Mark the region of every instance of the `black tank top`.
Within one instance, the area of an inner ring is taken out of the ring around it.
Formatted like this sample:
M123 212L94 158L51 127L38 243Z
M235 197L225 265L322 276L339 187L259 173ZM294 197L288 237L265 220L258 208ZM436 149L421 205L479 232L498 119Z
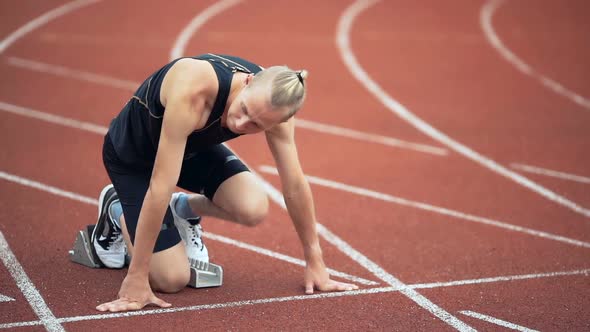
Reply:
M131 165L151 167L155 160L165 109L160 102L160 91L163 79L168 71L180 58L168 63L146 79L140 86L119 115L111 122L108 134L111 139L116 152L120 160ZM188 136L184 159L190 158L207 148L239 136L221 125L221 117L225 108L234 72L256 73L261 71L261 67L251 62L237 57L224 55L217 55L209 53L190 58L208 61L214 67L219 83L218 94L208 119L204 127L195 131Z

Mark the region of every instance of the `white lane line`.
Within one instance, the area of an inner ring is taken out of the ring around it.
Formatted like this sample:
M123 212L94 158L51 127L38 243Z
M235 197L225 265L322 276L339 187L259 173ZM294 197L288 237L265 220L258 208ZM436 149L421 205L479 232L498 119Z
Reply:
M169 313L187 311L209 310L213 309L244 306L248 305L274 303L312 299L319 299L337 297L387 293L400 291L400 289L395 287L384 287L380 288L373 288L347 292L337 293L322 293L311 295L294 296L249 300L203 305L189 306L166 309L142 310L134 312L110 314L84 315L80 316L68 317L57 319L61 323L106 319ZM504 281L511 281L566 276L583 275L587 277L590 276L590 269L585 270L567 271L537 274L518 275L454 281L423 284L417 284L407 285L408 288L417 289L437 288L457 286L483 284ZM41 321L29 321L27 322L20 322L0 324L0 329L30 326L41 325Z
M394 287L386 287L382 288L375 288L343 292L323 293L319 293L311 295L304 295L270 298L256 299L221 303L158 309L131 311L120 313L114 313L76 316L72 317L68 317L57 319L61 323L66 323L83 321L98 320L143 316L172 313L218 309L223 309L232 308L262 304L277 303L293 301L309 300L361 295L368 294L375 294L395 291ZM19 327L40 325L40 321L30 321L26 322L21 322L4 324L0 324L0 329Z
M15 301L15 299L4 295L0 294L0 302L6 302Z
M515 163L511 163L511 167L518 170L535 174L558 178L562 179L581 183L590 184L590 178L588 177L566 173L564 172L556 171L528 165Z
M184 52L189 41L196 31L210 19L220 13L236 5L242 1L240 0L223 0L217 2L210 6L193 18L189 24L184 28L175 41L171 50L170 55L171 60L182 57L184 56Z
M89 82L126 90L134 91L139 87L139 83L132 81L119 79L105 75L98 74L57 65L49 64L17 57L8 57L6 60L9 65L16 67L48 74Z
M33 188L50 193L52 194L81 202L92 205L98 205L98 200L91 198L83 196L73 192L67 191L48 185L21 177L1 171L0 172L0 178L20 185Z
M19 287L37 315L41 320L39 325L44 325L48 331L64 331L63 327L56 321L55 317L44 301L42 297L28 277L14 255L11 251L2 233L0 231L0 256L16 281ZM77 0L68 3L49 11L30 21L9 35L0 42L0 54L15 42L32 31L63 15L88 5L98 2L100 0Z
M101 135L105 135L109 128L106 127L87 122L77 120L57 115L38 111L32 109L11 104L0 101L0 110L18 115L36 119L63 126L95 133Z
M295 123L296 127L332 135L350 138L367 142L380 144L392 147L412 150L418 152L427 153L442 156L448 155L448 151L443 148L417 143L408 142L400 139L368 133L303 119L297 118ZM7 57L6 61L9 65L25 69L88 82L126 90L134 92L141 83L116 78L111 76L97 74L90 72L57 65L49 64L22 58L12 57Z
M313 176L305 175L308 182L314 184L362 196L369 197L380 200L400 205L407 206L423 210L453 217L461 219L523 233L534 236L548 239L586 248L590 248L590 243L536 230L515 225L487 218L467 214L462 212L402 198L383 193L378 192L333 181ZM274 175L278 175L278 170L270 166L264 165L258 168L261 172Z
M0 102L0 109L12 113L33 118L68 127L76 129L83 130L103 135L108 131L108 128L90 123L80 121L34 110L6 103ZM79 195L23 178L0 171L0 177L13 182L42 190L49 191L55 194L91 204L97 204L97 200ZM367 285L378 284L375 282L358 277L349 275L345 273L330 269L331 273L335 276ZM266 249L260 248L259 253L264 254ZM243 243L244 248L250 246L250 250L253 246ZM282 260L281 256L272 256L277 259ZM298 259L292 258L291 263ZM295 264L302 265L297 263Z
M408 286L392 275L388 273L378 265L370 260L338 237L322 225L318 223L318 231L323 235L326 240L336 246L350 257L373 273L378 277L389 284L393 287L398 288L401 293L414 302L447 324L460 331L476 331L476 330L448 312L441 307L434 303L424 296Z
M406 296L444 321L461 330L468 331L474 330L452 315L436 305L414 290L406 288L406 285L387 272L378 265L356 250L321 224L317 223L318 234L335 246L342 252L358 263L379 278L392 286L403 288L401 291ZM209 19L226 8L238 2L225 0L218 2L228 5L219 5L219 8L210 11L208 8L194 19L188 27L183 30L180 36L175 44L171 53L171 60L183 55L187 42L190 38L197 30L201 26ZM255 172L252 172L257 179L261 182L272 200L285 209L284 200L282 194L275 188Z
M384 194L368 191L370 197L375 197L381 199L385 197L385 200L392 201L399 204L414 206L447 214L464 219L471 220L506 228L517 231L522 231L529 234L552 239L584 247L590 247L590 244L583 242L523 228L506 224L483 218L467 215L462 213L441 208L434 207L421 203L409 201ZM72 199L86 203L96 205L97 201L94 199L82 196L53 187L47 186L40 183L26 179L17 177L0 171L0 177L8 180L39 189L43 189L46 186L49 192ZM95 125L91 125L97 130L88 130L88 123L51 115L36 111L28 112L32 110L25 109L25 112L16 113L29 116L29 113L36 115L40 114L43 116L31 116L46 121L62 125L66 125L73 128L95 132L99 134L105 134L108 128ZM362 188L357 188L349 186L334 185L331 181L312 177L307 177L311 183L322 184L338 189L345 188L352 192L357 192L357 189L362 189L358 192L363 192ZM19 110L24 109L10 104L9 110L15 108ZM264 182L263 184L267 190L274 190L268 187L268 183ZM276 202L282 205L283 201L279 198L275 198ZM274 170L267 166L262 171ZM0 107L6 107L6 104L0 102ZM251 245L246 244L242 247L246 248ZM346 279L344 275L339 276ZM356 282L361 282L357 279Z
M367 257L352 247L351 246L318 222L317 225L317 231L323 238L360 265L372 273L376 276L396 289L399 289L401 293L440 319L457 329L463 331L474 331L471 327L467 325L411 288L392 275L388 273L382 268ZM257 177L269 196L273 201L284 209L286 208L282 194L259 175L251 169L252 173Z
M48 193L91 205L98 206L98 200L52 186L39 182L28 179L4 172L0 171L0 178L12 182L28 187L34 188ZM280 260L302 266L306 265L302 260L259 247L222 236L207 232L202 235L213 240L232 245ZM329 269L334 276L368 285L376 285L379 283L331 269Z
M203 235L205 238L236 246L237 247L256 252L256 253L272 257L276 259L291 263L295 265L304 266L307 264L303 259L299 259L256 246L252 245L229 238L223 236L205 232ZM362 278L354 276L338 271L329 268L327 269L331 276L334 276L349 280L366 285L378 285L379 283Z
M444 156L448 154L446 149L436 147L418 143L409 142L394 138L372 134L365 133L360 131L319 123L297 118L294 124L298 127L324 133L328 133L339 136L351 138L364 141L386 145L388 146L402 148L435 155Z
M98 2L99 0L77 0L63 5L45 13L42 15L30 21L12 33L0 42L0 54L6 50L13 43L27 34L36 29L61 16L85 6Z
M422 132L456 152L461 154L475 162L535 192L548 199L572 210L586 217L590 217L590 210L587 209L539 185L519 174L510 170L490 159L478 153L466 146L452 139L412 113L405 107L390 96L374 81L371 78L358 62L351 48L349 36L351 27L356 16L366 9L373 5L376 1L361 0L356 2L348 8L341 18L338 28L337 44L344 62L354 77L361 83L385 106L391 111Z
M479 313L471 311L460 311L461 314L482 320L491 323L511 329L526 332L539 332L539 331L522 326L503 320Z
M542 273L519 275L501 276L484 278L474 279L469 279L445 282L440 282L417 284L409 286L418 289L424 289L470 285L490 283L514 281L547 278L552 278L566 276L582 275L586 277L590 277L590 269L583 269L581 270L565 271Z
M36 315L40 318L40 322L49 331L65 331L45 302L41 295L27 275L23 268L11 250L2 232L0 230L0 258L15 281L18 287L31 306Z
M506 60L523 73L535 79L539 80L541 84L558 94L567 98L586 109L590 109L590 100L569 90L559 83L537 72L507 48L496 33L493 27L493 16L495 12L504 2L504 0L492 0L485 3L480 12L480 23L488 41L501 55Z

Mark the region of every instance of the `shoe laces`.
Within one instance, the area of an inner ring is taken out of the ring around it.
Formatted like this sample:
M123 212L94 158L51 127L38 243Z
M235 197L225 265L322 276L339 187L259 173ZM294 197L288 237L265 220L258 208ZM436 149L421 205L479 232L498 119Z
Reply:
M109 240L109 245L112 245L113 249L117 251L122 250L120 249L126 248L126 245L122 237L123 236L119 236L120 232L118 231L114 232L113 233L112 241L110 237Z
M202 227L199 223L195 225L191 225L188 227L190 231L191 235L190 236L190 241L195 245L201 250L203 250L204 245L202 239Z
M111 246L116 246L118 242L119 243L121 242L120 239L121 231L113 230L109 235L107 238L107 240L106 249L110 249Z
M107 238L106 249L111 249L111 245L114 249L120 249L122 242L124 245L124 242L121 235L121 229L118 228L114 223L115 222L111 222L109 226L111 227L111 230L107 233L109 233Z

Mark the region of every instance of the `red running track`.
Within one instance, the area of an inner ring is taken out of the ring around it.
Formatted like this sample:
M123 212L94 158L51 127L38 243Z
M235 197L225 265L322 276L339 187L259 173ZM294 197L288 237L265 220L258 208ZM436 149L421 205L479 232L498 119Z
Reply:
M332 188L312 183L319 222L382 269L413 288L443 311L477 330L502 330L500 325L464 314L474 312L534 330L590 330L590 218L556 203L468 159L398 118L353 77L335 42L339 19L352 2L328 1L310 4L284 1L253 1L235 4L212 17L190 38L184 54L211 52L237 54L265 65L284 63L311 71L308 103L298 117L310 121L437 147L448 152L442 156L299 128L297 135L301 160L307 174L336 182ZM15 57L137 83L168 59L174 42L189 21L215 3L183 0L174 3L124 0L93 3L60 16L16 40L0 56L2 114L0 172L45 184L42 190L0 178L0 230L9 246L1 254L13 253L56 321L43 324L12 276L14 265L0 266L0 294L15 301L0 302L0 327L31 330L62 328L69 330L177 330L204 328L219 330L453 330L451 326L400 292L385 288L390 285L326 240L322 244L329 267L376 283L360 287L362 292L329 297L303 297L302 267L209 239L212 260L225 266L225 285L215 289L188 290L162 297L173 304L173 312L156 313L148 309L133 317L101 315L93 307L114 297L126 271L93 270L71 263L66 256L77 230L94 221L97 206L47 192L47 185L94 199L108 180L100 159L101 134L7 112L6 103L105 127L131 94L128 89L16 66ZM461 143L515 172L514 162L590 177L590 111L543 86L536 78L521 73L489 44L481 27L480 14L485 2L463 0L454 2L426 1L415 3L400 1L377 2L356 16L350 35L352 49L359 63L382 89L426 122ZM494 28L508 49L540 73L583 96L589 96L588 4L583 1L523 1L501 3L493 17ZM205 231L301 259L298 241L285 211L274 204L267 221L257 228L248 229L217 220L206 220ZM40 15L67 2L25 0L17 4L0 2L2 39ZM590 207L590 184L517 171L529 179L580 206ZM262 137L253 136L233 141L229 144L256 171L273 162ZM278 177L261 171L264 179L279 189ZM481 224L482 217L497 225ZM427 204L418 208L408 201Z

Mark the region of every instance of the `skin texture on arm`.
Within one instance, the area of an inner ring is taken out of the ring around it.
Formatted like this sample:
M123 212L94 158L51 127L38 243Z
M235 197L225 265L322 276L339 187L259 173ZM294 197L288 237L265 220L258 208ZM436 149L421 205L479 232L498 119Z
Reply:
M119 299L96 307L101 311L113 311L138 310L151 303L163 307L171 305L156 297L151 290L149 283L149 267L153 249L170 199L179 177L188 135L194 130L202 127L203 114L207 108L210 83L210 73L198 63L190 60L180 60L171 68L166 77L162 89L161 99L166 101L166 106L157 153L148 190L144 199L137 227L134 248L134 255L126 277L123 282L119 294Z
M291 118L286 122L277 125L266 132L267 142L275 160L281 181L286 206L303 247L306 266L304 279L306 294L312 294L315 288L322 291L341 291L359 289L356 285L338 282L330 279L324 262L316 228L315 210L311 190L302 170L299 160L295 143L294 124L295 119Z
M294 137L294 118L277 125L266 132L267 142L274 158L279 172L285 200L289 214L293 222L303 247L306 260L311 260L321 257L321 250L315 226L315 211L311 191L301 168L296 148Z

